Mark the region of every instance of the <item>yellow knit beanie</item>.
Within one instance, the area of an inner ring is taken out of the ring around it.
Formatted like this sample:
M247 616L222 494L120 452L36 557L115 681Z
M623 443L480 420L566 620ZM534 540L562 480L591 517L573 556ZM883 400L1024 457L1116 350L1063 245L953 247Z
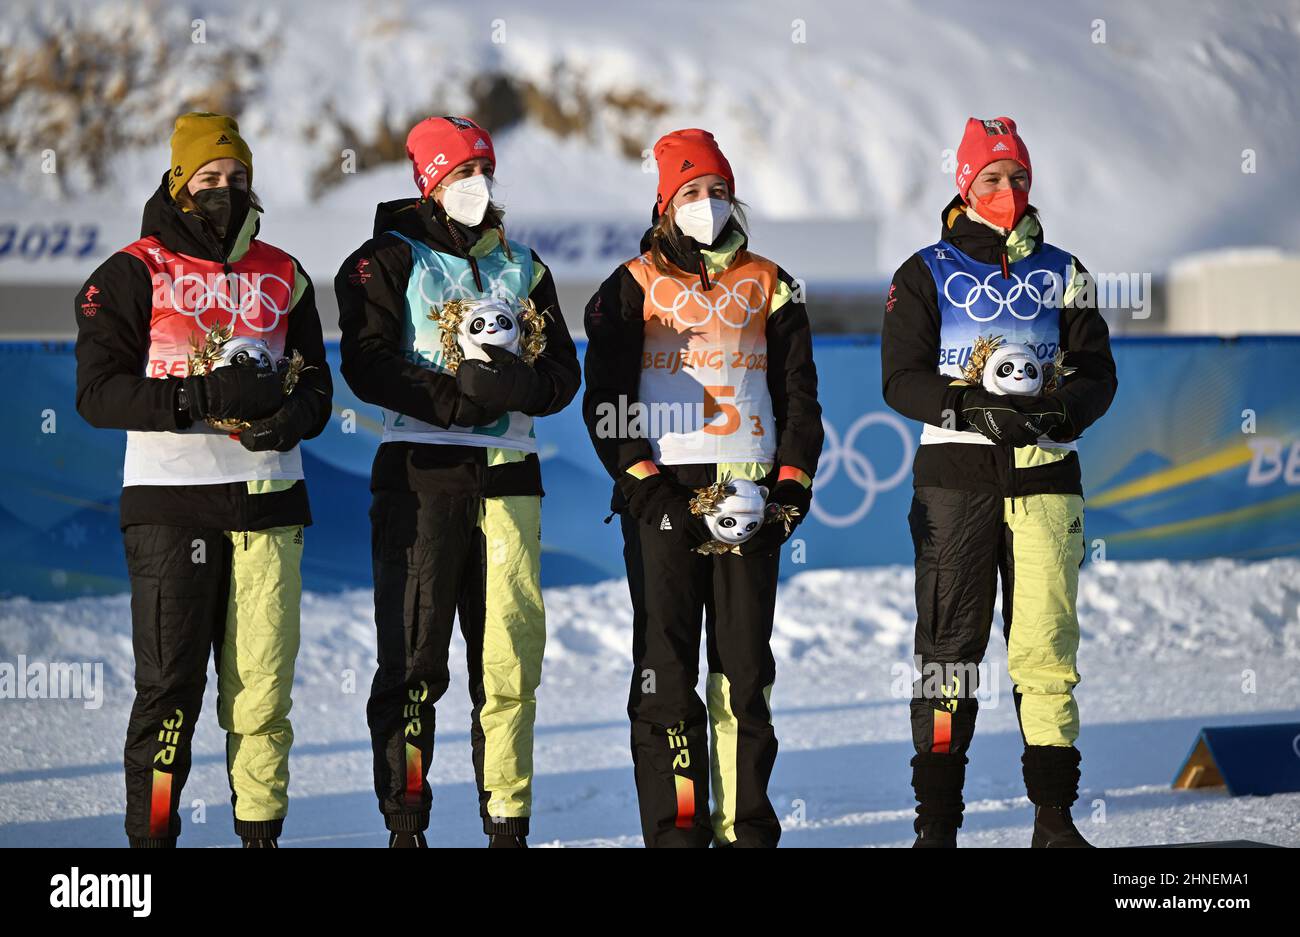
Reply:
M234 158L246 166L251 187L253 170L251 152L246 142L239 134L237 122L232 117L204 112L193 112L182 115L176 119L171 140L171 169L168 176L168 191L174 199L196 172L209 162L224 158Z

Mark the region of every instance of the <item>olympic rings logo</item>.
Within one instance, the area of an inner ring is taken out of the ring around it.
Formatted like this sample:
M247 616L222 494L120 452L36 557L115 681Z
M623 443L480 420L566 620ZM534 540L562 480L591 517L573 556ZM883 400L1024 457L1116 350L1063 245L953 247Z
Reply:
M458 274L450 275L439 269L423 267L417 281L417 289L422 300L429 307L438 306L452 299L475 300L483 298L473 284L472 271L468 266ZM522 292L522 268L504 270L499 277L484 276L487 287L486 296L513 303Z
M1033 270L1023 278L1013 272L1009 275L1013 285L1004 292L989 281L1001 276L1000 271L993 271L982 280L965 270L958 270L949 275L943 284L944 296L951 305L965 311L969 318L977 322L988 322L1007 312L1017 319L1027 321L1035 319L1045 305L1055 307L1061 294L1061 279L1050 270ZM957 278L964 278L970 282L962 299L953 295L952 289ZM1035 277L1043 278L1039 284L1034 282ZM1031 303L1032 311L1024 309Z
M870 512L878 495L900 485L908 475L914 451L912 432L901 418L892 413L877 411L862 415L852 424L842 441L833 425L823 419L825 439L817 475L817 484L811 506L811 514L828 527L845 528L858 523ZM898 468L886 477L880 477L869 459L856 448L857 437L868 427L884 425L896 433L902 445L902 456ZM825 489L838 473L842 465L846 475L862 492L861 500L853 510L846 514L835 514L818 504L816 492Z
M274 331L287 311L292 297L292 287L286 280L276 275L267 273L252 275L237 273L210 275L188 273L175 278L170 287L172 308L184 315L194 318L205 333L218 325L233 329L238 318L249 331L265 333ZM211 321L208 314L214 309L219 311L218 321ZM279 289L268 292L266 285L268 281L278 284ZM219 321L227 315L226 321Z
M743 278L730 286L724 283L715 283L712 288L721 292L713 301L701 290L698 282L686 284L674 277L660 275L649 285L648 296L651 302L660 311L671 314L680 325L689 328L704 326L715 314L719 321L738 329L743 329L757 312L765 308L768 298L762 284L753 277ZM677 290L668 306L661 302L658 293L660 285L665 282L676 284ZM743 290L745 284L753 284L753 290Z

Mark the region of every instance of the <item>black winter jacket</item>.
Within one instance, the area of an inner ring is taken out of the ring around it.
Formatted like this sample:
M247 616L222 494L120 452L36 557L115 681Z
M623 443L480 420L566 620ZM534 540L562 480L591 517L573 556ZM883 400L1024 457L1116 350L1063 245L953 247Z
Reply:
M149 270L140 259L120 251L109 257L88 279L75 299L77 378L76 403L79 414L95 428L172 433L190 426L189 416L176 408L176 397L181 381L175 377L157 378L144 376L150 343L152 315L152 284ZM253 495L245 482L204 485L134 485L123 488L120 505L120 523L194 526L243 531L312 523L305 481L300 481L285 490ZM329 420L332 389L313 286L308 278L306 288L290 311L285 349L300 351L309 367L302 372L295 396L300 394L314 405L316 420L306 439L319 435ZM157 236L168 250L195 258L227 263L227 251L199 216L175 206L164 183L147 202L142 216L141 237ZM89 288L96 287L95 306L88 306L85 297ZM307 277L295 260L296 276Z
M918 252L903 263L894 276L887 298L881 345L883 393L888 405L907 418L938 426L943 425L945 411L959 412L962 387L936 369L940 352L940 315L935 280ZM1061 460L1024 468L1015 468L1012 452L1008 447L945 443L919 446L914 461L914 487L935 486L1015 496L1053 493L1082 494L1078 453L1070 452ZM1107 324L1091 300L1065 305L1060 311L1060 348L1065 352L1065 364L1076 370L1053 395L1067 408L1071 438L1076 438L1107 411L1118 387ZM957 197L942 212L941 239L981 263L1000 264L1007 250L1007 237L965 215ZM1079 273L1087 272L1075 257L1073 262ZM1043 241L1040 232L1034 250L1041 250Z
M460 395L455 377L414 364L403 355L406 291L413 264L411 245L389 232L396 231L444 253L467 259L477 279L478 269L469 249L482 237L497 238L497 230L473 231L449 219L432 199L402 199L378 205L372 237L343 261L334 282L340 313L342 375L359 399L443 428L451 425ZM522 461L489 466L484 447L396 441L380 444L372 467L371 490L421 491L488 497L543 495L539 458L530 452ZM534 264L545 271L529 296L545 316L546 348L533 365L552 385L551 401L533 417L558 412L570 403L582 381L574 345L560 310L552 275L534 251Z
M584 362L586 386L583 403L584 418L596 452L616 485L610 509L620 511L635 480L625 470L639 461L654 459L651 444L645 437L604 436L596 431L601 409L612 406L617 412L621 396L628 406L639 399L645 329L643 288L625 265L620 265L604 282L585 308L585 321L588 343ZM776 424L777 442L774 465L767 479L770 483L783 465L798 468L811 477L815 475L824 437L817 394L817 375L812 352L812 336L807 312L793 278L778 266L777 275L796 295L769 317L766 326L768 361L767 382ZM671 245L664 244L666 258L678 269L703 278L701 245L684 237L683 252L674 252ZM716 465L671 465L671 470L681 482L694 486L715 482ZM641 251L648 251L652 243L653 226L642 236ZM740 228L734 221L719 236L720 243ZM737 251L747 249L747 237ZM701 289L709 288L702 278Z

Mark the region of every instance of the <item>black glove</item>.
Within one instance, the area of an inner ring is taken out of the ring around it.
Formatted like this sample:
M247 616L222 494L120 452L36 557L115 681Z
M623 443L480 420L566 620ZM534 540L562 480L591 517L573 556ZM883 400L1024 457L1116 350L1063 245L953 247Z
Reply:
M488 411L534 413L542 411L549 401L552 393L550 385L546 378L516 355L506 350L493 346L486 346L485 350L491 360L487 362L471 359L462 361L457 371L457 383L461 393Z
M484 426L496 423L503 416L504 411L482 406L462 394L457 400L452 418L452 424L462 426Z
M1045 434L1051 439L1058 442L1068 442L1078 438L1079 434L1075 432L1070 416L1063 402L1059 398L1048 396L1042 399L1049 410L1054 411L1053 416L1058 412L1060 418L1050 420L1051 424L1046 430Z
M279 410L284 399L283 377L279 372L248 367L226 366L214 370L208 375L184 377L182 388L191 420L198 422L206 419L256 421L267 417Z
M302 395L311 391L300 390L286 398L280 409L268 418L252 421L251 426L239 433L239 441L244 448L252 452L272 450L287 452L299 443L314 427L316 420L307 401Z
M689 506L695 492L665 473L658 473L637 481L626 496L629 514L643 525L643 536L657 536L680 542L688 548L693 548L713 539L702 517L691 513Z
M1068 424L1068 417L1060 401L1050 397L1026 397L1014 395L994 395L978 387L971 387L962 392L960 403L963 422L996 444L1017 447L1035 444L1040 437L1060 430Z
M740 545L741 555L755 555L776 552L789 538L795 529L809 514L811 503L811 491L798 481L787 479L777 482L769 494L765 510L766 516L763 526L748 540ZM780 516L782 506L797 509L798 513L790 522L789 534Z

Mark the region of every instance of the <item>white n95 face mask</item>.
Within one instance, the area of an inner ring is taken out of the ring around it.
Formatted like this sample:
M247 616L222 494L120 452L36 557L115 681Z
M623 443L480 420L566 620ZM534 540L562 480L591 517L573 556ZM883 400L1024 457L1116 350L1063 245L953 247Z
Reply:
M456 181L445 186L442 205L449 217L469 227L475 227L482 221L491 200L493 185L492 178L484 174L477 174Z
M712 244L721 232L732 215L732 205L730 201L708 198L680 205L676 208L674 214L674 221L679 230L687 236L706 246Z

